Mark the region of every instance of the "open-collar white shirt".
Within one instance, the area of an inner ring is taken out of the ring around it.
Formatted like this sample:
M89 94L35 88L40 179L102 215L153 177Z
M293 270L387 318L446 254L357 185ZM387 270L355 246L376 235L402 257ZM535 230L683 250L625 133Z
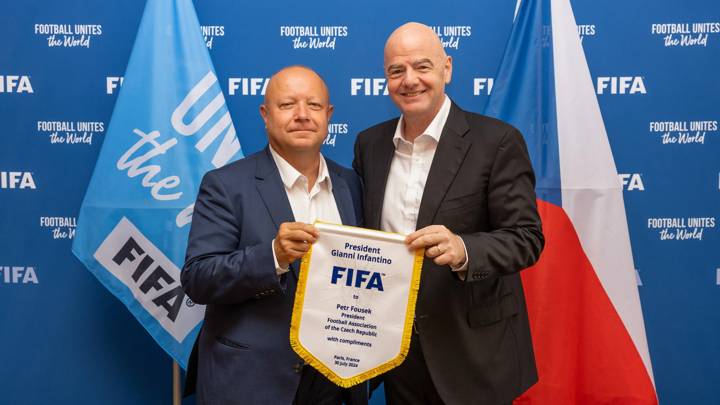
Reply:
M385 190L381 216L381 230L403 234L409 234L416 230L419 210L427 179L435 153L450 112L451 102L447 94L442 106L427 128L412 142L406 140L403 131L403 115L399 120L393 138L395 150L391 164ZM467 258L465 263L458 268L453 268L454 272L467 270Z
M277 167L296 222L312 223L317 220L333 223L340 224L341 219L332 190L332 183L324 157L320 155L318 176L312 187L308 192L308 178L297 170L275 151L270 146L270 152ZM283 269L279 265L273 248L273 255L275 262L277 275L287 272L287 268Z

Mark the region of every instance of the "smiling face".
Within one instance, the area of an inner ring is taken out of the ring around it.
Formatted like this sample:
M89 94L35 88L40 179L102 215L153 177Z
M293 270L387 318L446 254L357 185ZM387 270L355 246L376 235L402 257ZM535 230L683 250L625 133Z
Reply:
M445 84L450 83L452 72L452 59L445 54L438 36L427 26L416 23L408 23L395 30L388 39L385 46L384 59L384 68L390 96L407 120L425 122L429 123L442 106L445 96Z
M265 124L269 142L275 151L288 160L288 156L299 153L319 153L321 145L327 134L329 120L332 114L333 106L329 104L328 92L324 82L314 71L303 67L289 67L278 72L271 78L267 87L264 104L260 106L260 111Z

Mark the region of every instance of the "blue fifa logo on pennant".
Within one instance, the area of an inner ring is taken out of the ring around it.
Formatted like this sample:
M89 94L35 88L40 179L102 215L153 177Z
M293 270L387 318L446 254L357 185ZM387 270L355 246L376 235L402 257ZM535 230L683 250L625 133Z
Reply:
M331 278L331 283L336 284L343 279L346 286L352 286L356 288L364 288L369 290L374 289L378 291L384 291L381 274L382 273L359 269L346 268L338 266L333 266Z

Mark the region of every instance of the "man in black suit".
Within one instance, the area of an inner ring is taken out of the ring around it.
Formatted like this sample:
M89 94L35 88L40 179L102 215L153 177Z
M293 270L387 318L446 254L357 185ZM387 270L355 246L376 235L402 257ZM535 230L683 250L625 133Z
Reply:
M387 40L384 55L384 68L390 96L402 113L401 117L371 127L358 135L353 165L365 183L364 214L367 227L408 234L406 241L410 248L426 248L426 257L416 309L415 326L409 353L403 364L383 376L388 404L508 404L538 380L524 296L518 272L536 262L544 244L534 193L534 175L523 138L516 129L501 121L462 110L447 97L444 90L452 75L452 59L446 55L437 35L427 26L410 22L395 30Z

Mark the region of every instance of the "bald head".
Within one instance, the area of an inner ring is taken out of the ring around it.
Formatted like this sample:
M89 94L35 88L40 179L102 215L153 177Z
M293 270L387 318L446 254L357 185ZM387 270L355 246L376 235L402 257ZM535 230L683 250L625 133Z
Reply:
M384 56L385 64L387 64L388 57L400 53L406 53L421 48L428 56L432 56L438 58L446 58L447 55L437 34L429 26L415 22L409 22L399 27L391 33L386 42L384 50Z
M267 86L264 98L264 104L267 104L269 99L276 96L282 87L289 81L302 81L306 82L310 85L318 85L324 96L325 101L329 103L329 92L327 86L324 81L315 71L308 67L300 65L294 65L283 68L271 76Z
M403 136L410 141L426 128L437 114L445 101L445 85L450 82L452 74L452 60L445 52L437 34L427 26L419 23L411 22L398 27L387 39L384 51L384 70L388 85L388 91L392 100L403 113Z

